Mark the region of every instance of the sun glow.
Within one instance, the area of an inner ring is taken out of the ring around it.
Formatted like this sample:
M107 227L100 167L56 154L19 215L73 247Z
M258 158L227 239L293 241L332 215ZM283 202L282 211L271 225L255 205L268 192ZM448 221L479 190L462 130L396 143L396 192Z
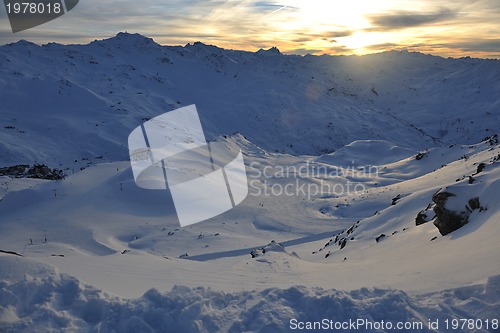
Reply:
M368 31L371 26L367 17L372 13L382 12L394 7L397 2L392 0L378 1L363 0L351 1L342 1L336 0L332 1L312 0L307 1L299 0L287 0L276 3L279 8L270 13L277 18L279 17L283 20L276 22L281 29L289 31L298 31L312 37L304 46L326 50L341 46L357 53L365 52L364 47L374 43L374 40L382 40L381 34L373 33Z
M266 19L268 24L280 32L281 40L285 39L296 49L313 50L319 50L315 53L335 53L362 54L381 51L387 48L404 48L415 40L415 35L428 35L431 31L438 32L441 28L436 26L424 27L425 31L419 28L421 24L418 20L429 20L432 24L432 15L440 15L440 9L431 3L417 0L407 0L403 8L400 2L393 0L358 0L346 1L334 0L330 1L318 0L283 0L272 3L274 8ZM270 39L275 40L276 34ZM399 13L400 17L394 15Z

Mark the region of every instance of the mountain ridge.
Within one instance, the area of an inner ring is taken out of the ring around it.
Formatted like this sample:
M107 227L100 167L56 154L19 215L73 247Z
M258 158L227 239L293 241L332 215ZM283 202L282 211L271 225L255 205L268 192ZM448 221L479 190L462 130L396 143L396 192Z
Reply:
M0 108L3 115L0 150L5 158L0 162L5 165L39 162L55 167L62 163L65 168L73 167L70 161L102 155L109 161L122 160L126 155L125 138L131 130L148 118L185 105L196 104L210 139L237 131L256 144L274 152L315 155L334 151L358 139L390 141L400 146L417 150L454 143L473 144L485 137L500 132L498 108L500 104L500 62L480 59L448 59L416 53L394 51L373 55L349 57L281 55L275 52L273 57L261 57L258 52L226 50L201 43L183 46L160 46L151 39L138 34L121 33L114 37L81 45L46 44L40 47L26 41L0 47L0 59L2 76L0 97L6 101ZM54 118L65 135L51 138L46 129L31 121L37 114ZM57 139L64 150L76 152L65 162L46 146L57 146ZM82 133L82 137L74 142L63 139L75 131ZM80 124L65 118L65 113L79 114ZM28 140L35 149L24 153L15 146L26 147ZM87 145L85 135L93 142ZM24 125L16 127L16 122Z

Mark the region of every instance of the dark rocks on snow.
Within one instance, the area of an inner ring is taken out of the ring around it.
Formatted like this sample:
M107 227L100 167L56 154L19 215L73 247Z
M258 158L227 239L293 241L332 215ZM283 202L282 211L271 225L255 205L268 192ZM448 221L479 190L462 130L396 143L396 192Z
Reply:
M340 249L342 249L346 246L347 242L347 240L348 239L344 238L339 242L340 245Z
M486 166L485 163L481 163L477 166L477 170L475 174L473 175L476 175L480 173L484 170L485 166Z
M47 166L43 164L36 164L31 167L28 165L21 164L23 165L16 165L8 167L0 168L0 176L8 176L18 178L33 178L53 180L59 180L64 179L65 175L62 170L55 169L51 169Z
M433 209L435 205L434 203L429 203L425 210L420 211L417 215L415 222L416 226L426 223L434 219L436 216L433 210Z
M14 166L0 168L0 176L9 176L19 178L24 176L26 172L29 167L29 165L16 165Z
M482 210L482 208L480 204L479 198L477 197L473 198L468 201L468 206L466 206L466 209L470 212L472 212L474 210L478 209Z
M438 229L443 236L448 234L460 228L468 222L468 215L464 212L457 212L449 210L445 207L446 202L449 197L455 196L454 194L447 192L439 192L434 194L432 199L436 204L434 211L437 217L434 224Z
M401 196L399 193L396 197L392 198L392 201L391 205L396 205L397 201L402 198L401 197Z
M418 226L427 222L428 222L427 217L428 219L426 212L423 210L418 213L416 218L415 220L416 226Z
M0 250L0 253L8 254L17 256L21 256L22 257L23 255L13 251L10 251Z
M416 154L415 158L416 160L420 160L425 157L427 156L428 152L426 151L422 152L420 152Z
M469 200L463 211L453 211L446 208L446 203L449 198L455 196L455 194L445 191L443 192L438 192L434 194L432 199L436 205L434 208L437 218L435 219L434 224L438 229L441 235L446 235L460 228L469 222L468 219L471 212L478 209L483 210L480 204L479 198L473 198Z
M376 237L376 241L377 243L381 241L382 239L386 237L386 235L384 234L379 235L381 236Z
M499 144L499 141L498 134L494 134L493 136L484 138L483 141L484 142L488 142L491 146Z

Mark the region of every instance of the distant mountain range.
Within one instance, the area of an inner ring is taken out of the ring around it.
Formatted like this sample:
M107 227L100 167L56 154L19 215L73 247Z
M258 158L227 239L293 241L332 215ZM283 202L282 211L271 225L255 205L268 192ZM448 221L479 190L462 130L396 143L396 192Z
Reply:
M196 104L205 128L213 137L239 132L252 142L268 151L315 155L332 152L355 140L364 139L386 140L407 148L420 149L457 143L473 144L500 131L500 60L449 59L416 53L394 51L366 56L306 56L284 55L275 48L254 53L223 49L198 42L184 46L161 46L149 38L136 34L120 33L112 38L93 42L87 45L63 45L51 43L41 46L22 41L0 47L0 167L20 163L44 163L52 167L80 168L96 158L108 161L122 160L127 157L126 139L130 131L145 120L181 106Z

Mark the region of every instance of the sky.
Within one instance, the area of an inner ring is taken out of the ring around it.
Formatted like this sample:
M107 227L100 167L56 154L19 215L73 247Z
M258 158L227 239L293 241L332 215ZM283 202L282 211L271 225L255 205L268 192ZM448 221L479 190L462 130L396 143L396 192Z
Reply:
M50 22L22 32L12 33L5 8L0 8L0 45L24 39L40 44L51 42L66 43L87 43L96 39L110 38L120 32L139 33L152 38L158 43L164 45L183 45L197 41L225 48L251 51L276 46L284 53L295 54L363 54L394 50L408 50L444 56L461 57L500 58L500 0L398 0L275 0L172 0L168 1L152 0L133 1L129 0L80 0L79 4L65 15Z

